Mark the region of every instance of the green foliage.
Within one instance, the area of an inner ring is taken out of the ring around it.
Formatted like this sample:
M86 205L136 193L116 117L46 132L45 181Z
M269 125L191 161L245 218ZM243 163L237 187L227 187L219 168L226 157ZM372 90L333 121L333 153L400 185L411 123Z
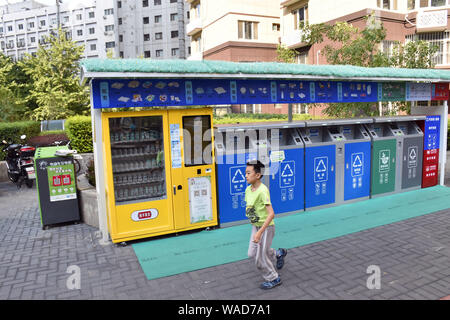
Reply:
M218 117L214 117L214 124L220 124L243 123L260 122L281 121L288 121L288 114L263 114L241 113L232 113L224 116ZM308 120L312 119L309 114L293 114L293 120Z
M27 55L27 58L20 62L20 65L33 82L33 86L29 93L28 101L32 100L36 101L37 107L30 115L32 119L40 120L55 119L64 119L70 116L88 114L89 110L89 90L87 86L81 86L80 83L78 62L81 58L84 50L84 46L79 46L74 42L66 39L65 34L60 28L58 35L52 34L46 39L50 46L39 46L36 56Z
M91 121L91 117L87 116L75 116L67 119L65 124L67 135L71 141L71 147L76 150L80 153L89 153L93 152L92 129Z
M290 49L283 45L279 44L278 43L277 50L277 61L281 62L290 63L295 63L295 59L297 54L297 51L292 49Z
M0 141L5 140L8 142L24 144L24 141L20 139L20 135L26 135L28 139L38 135L40 131L40 122L28 121L22 122L0 123ZM4 160L4 154L0 152L0 160Z

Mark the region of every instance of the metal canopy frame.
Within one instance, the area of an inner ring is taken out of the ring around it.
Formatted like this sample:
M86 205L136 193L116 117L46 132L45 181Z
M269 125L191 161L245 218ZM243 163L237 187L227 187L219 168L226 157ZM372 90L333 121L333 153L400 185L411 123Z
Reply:
M92 79L132 79L145 78L149 79L154 78L160 79L165 78L179 79L190 78L213 79L237 79L241 80L250 79L271 80L275 79L282 80L331 80L342 81L399 82L449 83L450 81L437 78L414 78L382 77L354 77L320 76L295 74L249 74L237 73L233 74L205 73L160 73L154 72L150 73L146 72L88 72L82 65L81 70L81 83L85 85L88 81L91 88L91 103L93 100ZM99 225L101 235L100 244L106 245L110 244L108 228L108 221L106 209L105 174L103 168L104 154L105 150L102 141L102 126L101 115L102 109L95 109L91 106L92 132L93 136L96 185L98 203ZM441 115L441 127L440 148L446 151L447 143L446 135L448 120L448 104L445 100L442 105L435 107L420 107L414 102L410 112L414 115ZM261 125L267 128L276 127L288 128L305 126L292 122L292 105L290 105L288 117L289 122L281 122L274 125L267 124ZM439 162L441 169L440 184L444 186L444 180L446 160L446 152L440 152L440 156ZM347 120L343 119L334 121L336 125L345 124ZM409 117L411 121L419 117ZM226 125L220 129L226 131ZM404 120L410 120L405 117Z

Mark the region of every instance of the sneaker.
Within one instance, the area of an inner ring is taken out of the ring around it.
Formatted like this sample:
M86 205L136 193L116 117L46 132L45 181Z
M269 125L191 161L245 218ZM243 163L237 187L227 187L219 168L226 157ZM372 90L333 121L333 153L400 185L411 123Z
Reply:
M281 278L279 277L278 276L275 280L271 281L263 282L260 287L261 289L266 290L274 288L276 286L281 284Z
M287 254L287 249L279 248L277 251L276 255L277 259L276 266L277 270L279 270L283 268L284 264L284 258Z

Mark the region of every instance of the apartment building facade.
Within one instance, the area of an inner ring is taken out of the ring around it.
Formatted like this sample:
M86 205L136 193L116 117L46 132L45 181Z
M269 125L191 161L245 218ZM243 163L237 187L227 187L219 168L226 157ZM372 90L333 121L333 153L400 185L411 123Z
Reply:
M39 45L46 45L45 38L56 31L59 22L66 35L79 45L85 45L84 58L104 58L108 56L130 58L181 59L186 57L186 48L187 38L184 29L187 13L184 9L185 5L183 0L97 0L68 1L60 5L59 10L57 6L45 6L34 0L25 1L0 7L0 51L6 55L16 60L24 57L25 53L34 54L37 50Z
M117 52L119 57L126 58L134 58L139 57L157 59L187 59L189 39L185 31L185 25L189 18L188 7L183 0L123 0L121 1L116 1L117 11L117 21L118 44Z
M333 23L337 21L346 21L361 29L365 27L364 17L373 12L383 24L387 32L386 38L382 45L382 50L390 51L395 41L405 42L418 39L428 41L438 46L439 50L435 58L436 68L450 68L450 40L449 36L450 24L449 14L450 10L450 0L344 0L340 1L328 0L281 0L281 43L299 52L297 59L299 63L318 64L326 64L326 59L320 52L327 42L309 47L300 41L301 37L300 24L305 23L313 24L320 23Z
M188 58L195 60L203 59L210 60L223 60L239 62L264 61L274 61L276 57L276 49L280 32L280 9L278 1L268 0L185 0L190 7L190 20L186 27L187 35L191 37L191 53Z

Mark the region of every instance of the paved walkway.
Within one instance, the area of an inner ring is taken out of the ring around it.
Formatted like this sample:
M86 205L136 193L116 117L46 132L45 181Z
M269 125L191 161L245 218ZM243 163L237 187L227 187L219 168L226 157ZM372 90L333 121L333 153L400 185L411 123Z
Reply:
M71 225L41 230L36 188L17 190L11 182L0 183L0 299L250 299L440 299L450 296L450 210L438 212L289 250L284 269L280 273L284 284L272 290L263 291L258 288L261 280L250 260L246 260L149 281L145 276L131 246L123 247L111 244L104 246L100 245L96 236L96 229L85 224ZM380 271L380 289L369 289L375 274ZM73 289L73 279L76 274L80 275L80 289ZM447 186L450 186L450 179L446 179Z

